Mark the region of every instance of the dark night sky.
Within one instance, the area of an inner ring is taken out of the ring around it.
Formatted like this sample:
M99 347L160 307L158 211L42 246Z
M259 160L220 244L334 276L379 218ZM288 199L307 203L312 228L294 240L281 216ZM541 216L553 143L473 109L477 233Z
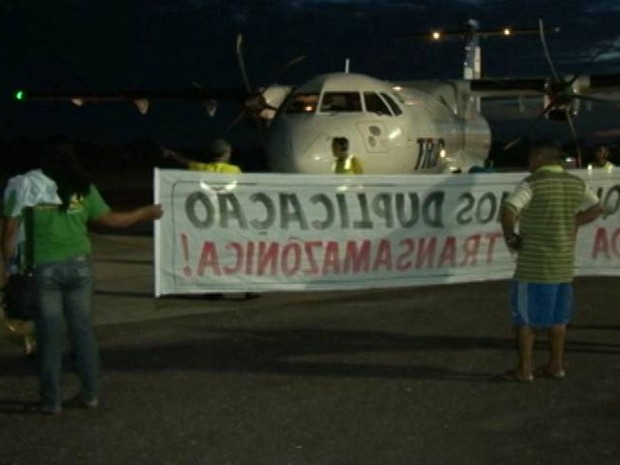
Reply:
M245 34L245 53L250 82L255 86L270 84L280 67L295 55L308 54L308 58L287 73L281 83L298 84L316 74L343 69L345 58L351 58L352 70L387 79L459 78L462 73L462 43L456 40L436 45L422 40L395 38L397 34L426 31L434 27L457 28L468 18L477 18L483 27L510 26L536 27L539 17L549 26L560 26L562 32L547 38L557 68L564 73L576 72L596 51L615 42L620 46L620 1L574 0L553 1L491 0L354 1L318 0L33 0L2 0L0 7L0 75L1 83L0 138L62 132L82 139L113 142L149 139L166 144L200 145L222 134L239 109L234 103L221 103L216 118L210 119L199 104L155 103L145 118L129 104L110 104L78 108L68 104L17 104L9 99L12 89L108 89L130 87L178 88L192 86L194 82L210 87L243 85L235 56L235 38L238 31ZM483 41L483 68L486 76L515 76L546 75L549 71L538 39L534 36ZM583 113L577 125L582 136L590 139L597 130L616 134L619 108L611 106ZM535 102L526 114L518 114L515 105L495 105L487 110L498 133L517 130L525 119L537 114L540 108ZM603 54L588 73L620 72L620 49ZM226 135L233 140L252 142L255 138L251 129L242 124Z

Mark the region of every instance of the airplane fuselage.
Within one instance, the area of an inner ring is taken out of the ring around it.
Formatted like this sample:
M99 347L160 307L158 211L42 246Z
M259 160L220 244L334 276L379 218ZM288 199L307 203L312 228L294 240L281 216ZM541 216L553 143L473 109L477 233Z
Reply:
M350 151L361 161L365 174L397 174L432 171L466 170L473 165L483 165L490 147L491 134L488 124L465 96L466 87L441 83L421 82L418 89L411 83L395 84L358 74L336 73L319 76L294 90L281 105L271 124L268 133L267 150L272 170L276 172L321 173L333 173L333 158L331 146L332 137L347 137L350 143Z

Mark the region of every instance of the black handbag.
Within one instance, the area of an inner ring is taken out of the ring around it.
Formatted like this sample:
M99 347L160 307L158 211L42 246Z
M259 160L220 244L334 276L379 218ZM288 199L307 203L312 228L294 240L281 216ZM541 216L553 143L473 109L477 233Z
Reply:
M2 303L4 310L5 316L10 319L23 320L30 320L34 318L36 311L36 292L34 276L33 273L22 273L11 275L5 285Z
M25 268L18 273L9 276L3 290L2 306L6 317L10 319L23 320L29 320L33 319L36 313L36 291L33 262L33 215L32 208L25 208L24 221L26 235L25 258Z

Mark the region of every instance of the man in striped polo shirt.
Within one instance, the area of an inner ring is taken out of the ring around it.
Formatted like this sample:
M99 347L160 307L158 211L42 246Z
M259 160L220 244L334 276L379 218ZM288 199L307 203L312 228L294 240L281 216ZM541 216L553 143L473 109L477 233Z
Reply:
M506 243L511 250L517 252L517 262L511 292L511 308L518 341L518 367L501 375L506 379L529 382L534 379L534 375L561 379L565 376L564 363L564 347L567 323L572 319L573 299L572 283L574 267L574 252L578 227L594 220L603 212L599 199L582 179L566 172L561 165L561 150L557 144L548 140L541 140L534 143L530 149L528 167L532 174L523 180L503 202L501 212L501 223ZM547 329L549 334L549 359L547 364L534 371L532 364L533 348L536 329ZM515 231L518 222L519 234Z

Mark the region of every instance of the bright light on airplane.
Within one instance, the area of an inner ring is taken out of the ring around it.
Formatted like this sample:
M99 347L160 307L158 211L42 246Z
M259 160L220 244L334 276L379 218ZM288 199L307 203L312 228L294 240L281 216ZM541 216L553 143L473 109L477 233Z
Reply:
M402 134L402 129L399 127L389 133L388 138L388 139L393 140L399 138Z
M14 92L14 98L19 101L21 101L25 99L25 91L24 91L20 89Z
M438 31L433 31L432 34L432 39L437 40L439 40L441 37L441 33Z
M505 28L503 31L503 35L508 36L509 36L513 33L512 32L510 28Z

